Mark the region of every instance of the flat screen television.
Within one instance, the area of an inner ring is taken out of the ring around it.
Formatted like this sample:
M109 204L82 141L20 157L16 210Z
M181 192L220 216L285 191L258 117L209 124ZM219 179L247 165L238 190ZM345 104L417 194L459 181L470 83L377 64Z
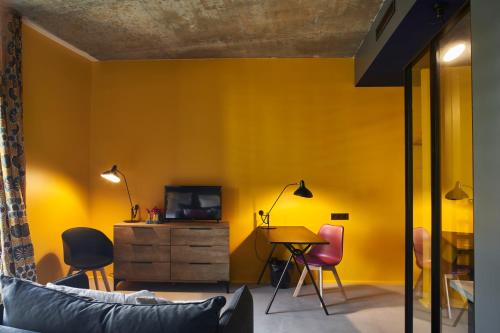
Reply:
M165 186L165 220L193 220L220 221L222 213L221 186Z

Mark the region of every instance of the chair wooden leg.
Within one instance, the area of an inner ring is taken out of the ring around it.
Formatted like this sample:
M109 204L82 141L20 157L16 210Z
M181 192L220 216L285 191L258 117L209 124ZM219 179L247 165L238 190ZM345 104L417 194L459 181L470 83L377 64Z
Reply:
M446 297L447 306L448 318L451 319L452 317L451 312L450 299L448 285L448 279L453 277L453 275L448 274L444 274L444 285Z
M67 276L73 275L72 274L75 269L71 266L70 266Z
M414 293L416 291L418 291L418 288L419 290L423 282L423 270L421 270L417 280L413 289Z
M293 297L298 297L302 286L307 275L307 271L306 267L304 267L294 292Z
M332 267L332 271L334 275L336 282L345 300L347 300L348 299L346 293L344 289L337 271L335 267Z
M319 288L321 297L323 297L323 271L322 267L319 267L319 272L318 276L319 282Z
M95 286L96 290L99 290L99 286L97 277L96 270L92 270L94 281Z
M100 272L106 289L107 292L111 291L108 281L107 277L106 277L104 268L99 269Z

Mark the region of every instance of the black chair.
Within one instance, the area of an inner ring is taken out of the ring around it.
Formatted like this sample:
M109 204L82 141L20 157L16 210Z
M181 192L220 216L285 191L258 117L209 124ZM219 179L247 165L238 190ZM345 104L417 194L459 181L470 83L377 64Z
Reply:
M113 263L113 243L105 234L98 230L90 228L80 227L66 230L62 235L64 255L64 262L70 266L68 276L75 271L83 272L92 271L96 288L99 289L96 271L100 272L107 291L111 291L105 274L104 267Z

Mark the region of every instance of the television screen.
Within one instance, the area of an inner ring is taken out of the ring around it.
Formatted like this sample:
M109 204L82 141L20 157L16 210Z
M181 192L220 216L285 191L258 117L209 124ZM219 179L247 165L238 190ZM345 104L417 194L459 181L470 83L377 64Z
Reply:
M221 220L221 186L165 186L165 218L168 220Z

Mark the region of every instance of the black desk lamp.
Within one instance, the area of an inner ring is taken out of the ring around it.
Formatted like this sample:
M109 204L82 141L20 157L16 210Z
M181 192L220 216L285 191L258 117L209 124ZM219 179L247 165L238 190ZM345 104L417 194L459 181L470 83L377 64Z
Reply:
M299 180L301 181L298 183L293 183L286 185L280 193L275 201L267 213L265 213L265 215L263 210L259 210L259 212L258 212L261 217L262 221L266 226L265 226L261 228L268 229L273 229L276 227L271 227L269 226L270 220L270 213L282 195L288 187L296 185L300 186L294 191L294 195L306 198L312 198L313 196L312 192L308 189L307 189L303 180Z
M459 200L468 199L469 195L462 189L465 188L469 188L472 190L474 189L470 186L462 184L459 180L455 184L454 188L449 191L445 194L445 198L449 200L454 200L452 201Z
M102 173L101 172L101 177L113 183L119 183L121 180L120 176L123 177L128 195L131 208L130 213L131 211L131 216L130 220L125 220L124 222L132 223L133 222L137 222L136 219L137 214L139 210L139 205L137 204L133 205L132 201L127 181L125 175L120 171L118 169L116 165L113 165L111 169Z

